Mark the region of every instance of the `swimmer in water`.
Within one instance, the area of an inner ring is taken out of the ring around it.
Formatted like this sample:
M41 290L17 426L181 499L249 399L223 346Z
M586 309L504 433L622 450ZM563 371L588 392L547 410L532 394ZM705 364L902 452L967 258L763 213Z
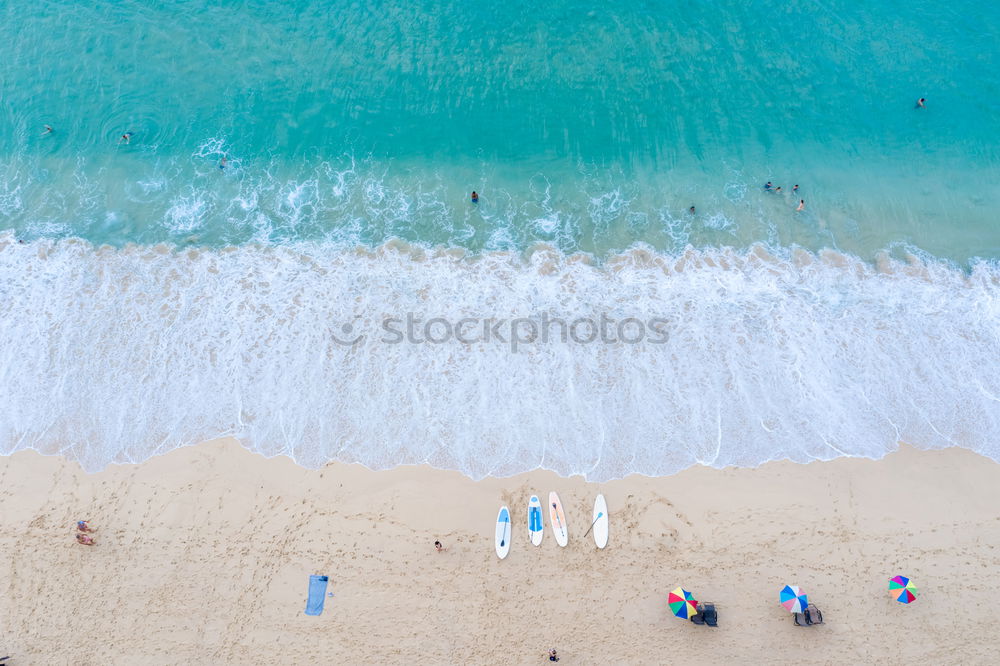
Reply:
M915 107L916 109L925 108L925 102L926 102L925 98L919 98L916 103Z
M44 125L44 129L43 136L46 135L50 134L54 131L52 127L49 125Z
M479 196L475 190L471 194L471 199L472 203L478 203L479 199Z
M799 189L799 185L797 184L795 184L792 191L793 193L797 193Z
M691 215L695 215L696 211L695 207L694 205L690 206L688 213L689 212Z
M225 169L227 163L227 159L224 155L220 160L219 167L218 167L221 171L221 169Z
M804 199L800 199L800 201L797 208L796 207L796 212L800 212L804 210L805 206L804 201Z
M774 189L774 193L778 194L781 193L782 189L779 185L778 187Z
M127 131L129 132L126 132L121 136L119 140L119 145L123 140L128 145L133 134L131 131Z
M764 189L765 191L769 191L772 189L772 185L771 181L767 181L765 185L764 184Z

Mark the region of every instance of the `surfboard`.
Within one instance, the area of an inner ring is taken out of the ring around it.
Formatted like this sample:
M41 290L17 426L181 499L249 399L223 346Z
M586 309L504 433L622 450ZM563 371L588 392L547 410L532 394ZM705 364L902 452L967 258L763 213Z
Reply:
M560 547L565 547L568 542L568 534L565 516L561 502L556 492L552 491L549 495L549 505L550 521L556 541Z
M529 500L528 513L528 525L530 541L535 546L539 546L543 540L544 528L543 514L540 502L536 495L532 495Z
M511 531L510 513L506 506L501 506L497 517L495 543L496 553L500 559L504 559L509 552L510 547Z
M603 549L608 543L609 531L609 521L607 505L603 494L598 494L595 501L593 513L593 534L596 545L599 549Z

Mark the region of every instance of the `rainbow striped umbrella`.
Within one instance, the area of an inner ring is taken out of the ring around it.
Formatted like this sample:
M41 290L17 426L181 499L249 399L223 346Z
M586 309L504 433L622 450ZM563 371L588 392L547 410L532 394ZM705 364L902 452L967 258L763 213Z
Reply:
M801 613L808 605L807 595L797 586L786 585L779 593L779 603L792 613Z
M675 616L683 619L687 619L697 613L697 602L691 593L679 587L668 594L668 604Z
M901 603L908 604L915 600L917 591L916 587L911 583L909 578L899 575L890 579L888 589L895 599Z

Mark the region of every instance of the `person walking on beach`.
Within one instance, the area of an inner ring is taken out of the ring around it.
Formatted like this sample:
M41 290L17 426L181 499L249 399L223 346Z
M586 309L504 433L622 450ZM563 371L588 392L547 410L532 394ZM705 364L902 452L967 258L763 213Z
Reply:
M800 201L796 209L796 212L800 212L804 210L805 206L804 201L804 199L800 199Z
M548 657L550 662L558 662L559 660L556 649L552 648L549 652Z
M79 544L88 546L92 546L97 545L92 536L87 535L82 533L76 533L76 539Z

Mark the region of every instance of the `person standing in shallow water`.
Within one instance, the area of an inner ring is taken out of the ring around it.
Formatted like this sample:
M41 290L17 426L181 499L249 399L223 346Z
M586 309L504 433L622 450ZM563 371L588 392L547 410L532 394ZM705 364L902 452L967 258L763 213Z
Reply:
M921 97L917 101L914 108L918 109L925 108L926 108L925 105L926 99Z
M472 191L471 195L471 199L472 203L478 203L479 200L479 196L476 191Z
M796 207L796 212L800 212L804 210L805 206L804 201L803 199L800 199L800 201L797 208Z

